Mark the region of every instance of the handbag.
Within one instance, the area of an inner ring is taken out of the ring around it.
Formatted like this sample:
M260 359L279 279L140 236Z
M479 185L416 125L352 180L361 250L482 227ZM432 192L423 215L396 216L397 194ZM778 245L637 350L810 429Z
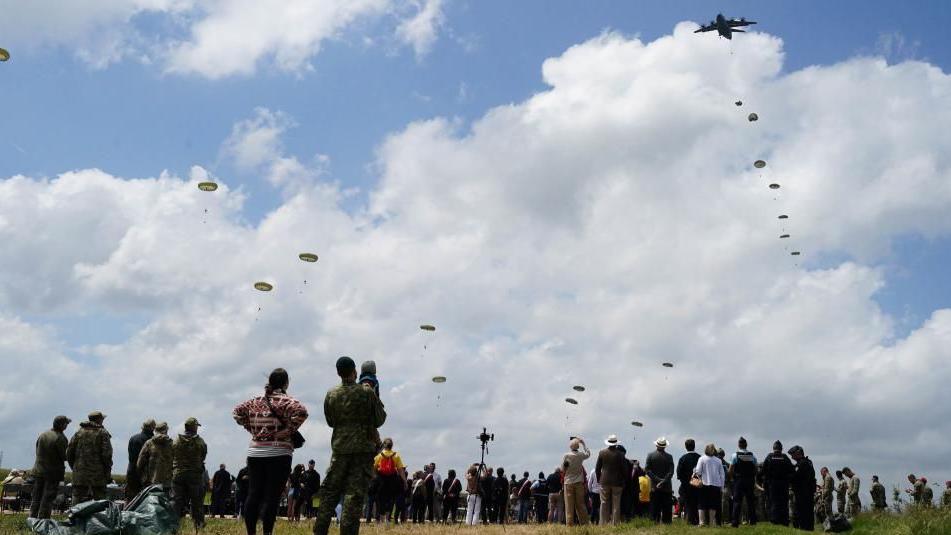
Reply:
M695 474L693 474L689 482L691 486L696 487L694 488L699 488L703 486L703 484L702 480L699 475Z
M299 449L304 445L305 439L299 431L296 430L291 434L290 441L294 449ZM285 428L289 428L289 427L282 417L277 414L270 402L269 396L265 395L264 397L267 405L272 414Z

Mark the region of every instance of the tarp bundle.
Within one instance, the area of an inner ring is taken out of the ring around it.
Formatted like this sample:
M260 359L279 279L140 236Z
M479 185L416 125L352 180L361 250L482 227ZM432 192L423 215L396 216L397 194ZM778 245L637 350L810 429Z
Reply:
M128 503L125 510L121 510L109 500L89 501L77 505L68 510L68 521L60 522L49 519L28 519L28 525L33 532L42 535L165 535L178 533L179 520L175 514L169 499L161 486L150 486Z

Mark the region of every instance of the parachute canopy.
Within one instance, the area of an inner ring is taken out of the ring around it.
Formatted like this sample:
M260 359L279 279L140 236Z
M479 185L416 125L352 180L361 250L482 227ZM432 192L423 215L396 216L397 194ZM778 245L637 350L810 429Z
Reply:
M673 363L667 362L665 362L661 364L663 365L663 366L668 368L672 368L674 367Z
M254 283L254 288L260 291L267 292L272 290L273 286L269 283L261 281Z
M432 382L435 383L439 384L447 382L446 381L446 377L442 376L435 376L432 378Z
M757 121L759 117L758 116L756 113L750 113L748 116L748 120L749 122L753 122Z
M778 216L778 219L785 220L783 219L788 219L788 215L783 214Z
M8 51L6 49L0 48L0 61L7 61L10 59L10 55Z
M788 234L783 234L778 237L781 239L789 238L791 236Z
M756 160L753 164L755 168L760 169L765 167L767 163L763 160Z
M575 385L572 389L578 392L583 392L587 389L584 386L580 385Z
M565 402L573 405L577 405L578 403L578 401L573 398L568 397L568 398L565 399Z
M780 184L776 183L771 183L769 186L770 189L778 189L781 187Z
M794 256L799 256L801 253L798 251L794 251L790 253Z
M639 427L643 427L643 423L639 421L632 421L631 424L632 426Z
M741 100L737 100L735 103L736 106L742 106L742 104L743 104Z
M318 255L311 253L300 253L299 256L300 260L307 262L314 263L312 262L317 262L318 258Z
M198 187L201 191L212 192L218 190L218 185L214 182L207 181L205 182L199 182Z
M434 331L436 330L435 326L426 324L422 325L420 325L420 330L430 331Z

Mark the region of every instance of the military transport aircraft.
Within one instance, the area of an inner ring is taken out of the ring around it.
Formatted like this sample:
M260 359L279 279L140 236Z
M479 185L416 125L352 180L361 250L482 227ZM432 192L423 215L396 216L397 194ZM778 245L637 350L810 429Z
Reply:
M732 33L745 31L735 28L757 24L753 21L748 21L744 18L738 19L726 19L722 14L718 14L715 20L711 21L710 25L702 26L693 33L707 32L716 30L720 37L724 37L728 39L732 39Z

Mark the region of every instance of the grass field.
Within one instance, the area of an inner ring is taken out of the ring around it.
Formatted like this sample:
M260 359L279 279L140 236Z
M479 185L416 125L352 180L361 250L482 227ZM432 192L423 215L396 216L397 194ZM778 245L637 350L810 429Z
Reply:
M524 526L510 525L505 527L495 526L471 528L459 525L451 526L437 525L415 526L411 525L386 527L371 525L363 525L360 533L397 535L406 534L445 535L472 532L481 535L521 535L538 534L545 535L634 533L650 535L672 535L710 533L736 533L746 535L773 535L803 533L792 529L761 523L753 527L745 526L735 530L731 528L699 528L687 526L677 521L669 526L658 526L646 521L637 521L615 527L577 527L570 530L563 526L533 525ZM951 535L951 510L931 510L900 515L878 515L870 513L860 516L850 534L923 535ZM208 526L200 533L204 535L244 535L243 525L234 520L209 520ZM1 515L0 520L0 534L27 533L24 515ZM274 535L310 535L312 522L291 523L281 520L276 527ZM192 533L190 523L186 520L182 534ZM331 533L338 533L337 528L332 528Z

